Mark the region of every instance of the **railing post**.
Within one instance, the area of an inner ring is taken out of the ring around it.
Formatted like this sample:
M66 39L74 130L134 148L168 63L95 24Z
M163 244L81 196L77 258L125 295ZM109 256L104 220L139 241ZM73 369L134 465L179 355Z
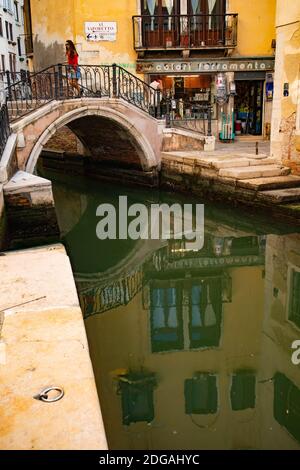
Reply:
M113 98L117 98L118 96L118 92L117 75L117 66L114 62L114 64L112 64L113 73L112 82L112 96Z
M6 73L7 84L8 94L8 100L11 101L12 101L12 95L11 84L10 73L8 70L4 73Z
M156 118L159 119L161 118L161 91L158 89L156 92L157 105L157 109Z
M58 99L61 99L63 96L63 79L62 64L58 64Z
M170 97L168 96L166 100L166 127L169 128L171 127L171 114L170 116L171 110L170 101Z
M56 67L54 67L54 87L55 99L58 100L59 98L59 75L57 69L56 71Z
M209 105L208 108L208 130L207 135L210 136L212 135L212 118L211 105Z

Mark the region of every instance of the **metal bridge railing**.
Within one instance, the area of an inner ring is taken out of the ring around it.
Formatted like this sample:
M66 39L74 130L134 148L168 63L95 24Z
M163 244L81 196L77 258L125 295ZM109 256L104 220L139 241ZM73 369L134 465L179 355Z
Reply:
M212 128L212 108L210 103L199 103L194 101L181 99L177 100L166 98L165 102L166 104L166 127L173 128L179 128L195 132L202 135L211 136Z
M153 88L123 68L115 64L111 65L80 65L77 71L78 82L80 93L71 86L71 73L75 70L67 64L57 64L36 73L26 73L17 81L8 84L6 88L7 103L10 120L12 121L39 108L50 101L55 100L65 100L79 97L98 98L120 98L130 103L145 112L157 118L160 118L160 91Z
M0 110L0 160L1 158L3 153L8 139L11 133L11 128L10 130L8 111L7 106L6 104L2 104Z

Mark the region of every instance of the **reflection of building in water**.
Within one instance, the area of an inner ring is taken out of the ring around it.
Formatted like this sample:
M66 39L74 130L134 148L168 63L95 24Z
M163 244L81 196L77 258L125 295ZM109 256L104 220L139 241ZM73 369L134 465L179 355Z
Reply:
M217 241L218 250L213 236L206 236L207 244L199 253L186 252L184 246L172 243L158 251L146 261L143 267L144 276L143 287L131 300L128 305L121 305L102 314L88 318L86 324L108 437L111 448L171 449L260 448L260 417L257 407L257 373L260 355L264 289L264 241L257 237L226 241L235 237L228 233L222 242Z
M210 269L214 268L218 270L228 267L239 266L250 266L264 263L265 236L247 236L236 238L232 236L216 237L206 234L204 248L197 252L188 252L185 241L169 241L168 245L164 242L162 250L157 249L162 243L144 242L135 248L135 252L140 250L144 257L136 256L137 262L129 267L122 261L115 270L115 276L112 271L86 276L77 273L77 285L79 289L81 304L86 317L104 312L129 303L148 281L149 272L165 272L170 270L185 271L189 269ZM202 285L202 291L210 289Z
M292 343L300 338L300 235L289 235L287 236L268 236L266 256L266 299L265 314L262 341L262 350L261 373L262 377L275 379L261 386L261 403L265 410L262 423L265 431L262 436L264 448L285 449L299 449L300 437L300 379L299 366L293 365L291 359L293 350L291 348Z

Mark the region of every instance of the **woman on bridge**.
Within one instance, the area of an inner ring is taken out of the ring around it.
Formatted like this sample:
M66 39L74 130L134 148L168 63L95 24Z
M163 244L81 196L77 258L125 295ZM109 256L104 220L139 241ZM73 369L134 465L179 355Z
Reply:
M72 88L76 90L77 90L78 95L76 96L81 96L83 91L80 87L78 81L80 79L81 75L80 70L78 64L79 55L78 54L76 48L72 40L67 40L66 43L66 57L67 55L69 73L68 74L69 82Z

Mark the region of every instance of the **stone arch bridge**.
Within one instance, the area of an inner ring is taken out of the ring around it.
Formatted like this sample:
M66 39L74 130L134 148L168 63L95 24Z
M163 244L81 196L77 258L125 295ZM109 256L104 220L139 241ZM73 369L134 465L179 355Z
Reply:
M28 172L33 173L40 155L50 138L61 128L65 126L70 128L83 145L87 153L95 158L100 157L100 153L106 152L111 159L118 160L130 156L131 160L145 170L159 166L160 159L161 136L159 129L158 121L133 105L117 98L82 98L62 101L52 101L38 109L12 123L12 130L17 136L16 156L18 169Z
M59 64L37 73L20 76L19 81L9 84L6 90L6 104L0 109L7 122L0 125L0 131L2 157L0 163L0 190L4 189L6 208L33 207L54 206L51 182L35 175L35 169L39 158L48 141L57 131L66 126L75 134L88 161L92 161L92 166L104 162L109 165L112 161L116 168L124 166L143 176L153 184L153 177L160 168L161 162L161 152L167 139L172 143L173 136L170 129L165 130L166 122L161 119L161 100L160 91L153 88L128 71L114 64L110 66L90 66L80 65L80 75L78 91L73 89L68 78L70 74L69 66Z

